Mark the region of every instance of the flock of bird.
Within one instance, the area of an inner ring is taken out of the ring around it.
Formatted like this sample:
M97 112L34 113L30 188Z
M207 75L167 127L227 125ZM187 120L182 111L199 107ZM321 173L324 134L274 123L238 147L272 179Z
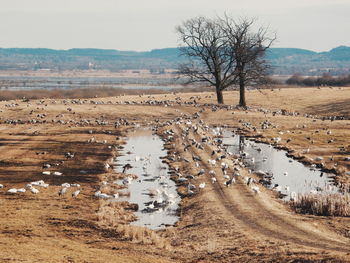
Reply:
M187 195L191 196L202 191L207 186L204 175L209 176L210 183L215 184L222 182L224 186L228 187L237 183L240 177L243 181L255 194L260 193L260 189L253 177L246 176L242 175L241 169L245 166L239 157L228 151L228 148L224 146L221 139L223 129L219 127L212 129L200 119L202 110L191 116L184 116L164 124L169 127L165 129L162 136L165 143L174 145L175 134L181 135L183 151L191 153L191 160L180 155L177 152L168 156L168 161L193 163L198 172L192 175L183 176L182 173L186 173L186 171L181 172L179 166L174 169L175 175L174 180L180 185L185 185L187 190ZM191 181L203 181L196 184ZM175 133L174 128L181 130ZM221 173L222 179L217 180ZM165 126L160 124L160 127Z
M34 181L25 185L25 187L21 188L8 188L7 193L11 194L24 193L28 191L29 191L33 194L37 194L41 191L38 189L42 188L44 189L49 187L49 184L44 182L44 180L40 180L38 181ZM58 193L59 196L64 196L68 190L69 189L74 188L79 189L72 192L72 197L76 198L79 195L80 191L80 186L79 184L75 184L63 183ZM2 184L0 184L0 189L6 187Z
M241 151L236 155L229 151L222 141L223 127L211 128L200 118L204 108L192 115L183 115L171 121L159 122L154 130L165 128L162 137L165 143L175 145L176 135L182 139L183 153L189 152L191 157L187 158L177 152L167 155L168 162L179 162L192 163L197 172L184 176L183 173L188 173L177 167L173 168L175 176L173 178L178 185L184 185L188 196L192 196L203 191L208 186L208 182L214 185L222 182L223 186L230 187L242 181L255 195L260 193L259 183L264 185L271 184L272 175L262 171L255 171L254 173L261 179L257 181L253 175L246 176L242 169L246 168L244 161L248 156L247 152ZM145 212L153 212L175 202L176 196L167 192L165 188L149 189L149 195L155 199L146 204ZM174 100L157 100L149 98L148 100L137 102L124 101L123 104L162 105L166 107L178 105L191 105L199 108L198 102L201 98L196 96L189 101L184 101L179 97ZM42 189L50 186L42 180L29 183L22 188L11 188L6 191L10 194L24 193L29 190L32 194L38 194ZM62 197L71 192L72 197L76 198L82 192L79 184L63 183L57 194ZM46 114L37 114L36 119L24 120L7 119L4 123L13 124L36 123L45 122ZM274 124L267 120L261 122L259 127L243 121L241 123L244 128L251 130L278 128ZM111 124L104 117L91 120L83 119L73 122L78 125L88 125L95 124L103 126ZM101 199L116 199L120 197L118 192L112 193L103 193L102 187L93 193L94 197ZM90 100L63 100L63 105L76 104L112 104L112 102L101 102ZM272 111L264 109L249 109L254 111L258 111L275 115L298 115L298 113L291 113L284 111ZM203 107L209 107L213 112L220 109L233 110L234 107L226 105L204 104ZM127 126L136 126L133 122L120 118L114 122L114 127ZM134 182L134 177L126 176L122 181L123 186L127 186ZM42 171L43 175L61 176L62 172L54 171ZM135 162L144 162L143 166L146 170L147 157L136 156ZM275 184L272 189L278 191L289 190L288 186L282 187ZM50 122L65 124L68 122L58 119L64 115L62 114ZM122 173L126 173L131 168L131 164L124 164ZM282 137L274 137L273 142L277 144L282 141ZM297 198L296 192L289 192L292 200ZM65 158L74 158L74 153L66 153ZM319 162L323 161L323 157L315 157L314 161ZM87 143L95 143L96 139L92 137ZM47 102L40 100L40 105L47 106ZM332 131L325 129L328 136L332 136ZM106 171L111 168L109 163L105 163ZM70 114L73 110L70 106L67 110ZM50 168L50 164L44 164L44 168ZM254 163L255 159L250 156L250 162ZM290 131L284 132L280 131L280 136ZM254 172L248 169L248 175ZM106 186L107 182L102 182L102 186ZM307 115L308 119L316 116ZM11 105L7 107L16 107L19 105ZM284 172L284 176L288 176L288 172ZM1 183L0 188L6 188ZM52 105L57 103L51 100ZM30 115L36 114L33 110ZM100 142L106 144L107 140ZM304 151L309 152L309 148ZM178 131L174 131L175 127Z

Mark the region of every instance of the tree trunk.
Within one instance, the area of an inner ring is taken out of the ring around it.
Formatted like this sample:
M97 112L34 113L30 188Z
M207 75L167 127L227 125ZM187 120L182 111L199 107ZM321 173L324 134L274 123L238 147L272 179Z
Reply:
M245 85L244 80L241 76L239 80L240 92L240 97L239 106L246 108L245 90Z
M223 94L222 90L221 90L218 88L216 88L217 100L218 104L223 104L224 102L223 98Z

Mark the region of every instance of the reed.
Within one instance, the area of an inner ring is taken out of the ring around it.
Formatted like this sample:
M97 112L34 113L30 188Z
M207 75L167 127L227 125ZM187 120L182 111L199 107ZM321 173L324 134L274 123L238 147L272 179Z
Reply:
M309 194L299 194L296 199L290 202L291 206L299 213L316 215L321 216L337 216L350 217L350 194L346 193L345 194L341 193L321 194L323 193L317 194L307 193Z

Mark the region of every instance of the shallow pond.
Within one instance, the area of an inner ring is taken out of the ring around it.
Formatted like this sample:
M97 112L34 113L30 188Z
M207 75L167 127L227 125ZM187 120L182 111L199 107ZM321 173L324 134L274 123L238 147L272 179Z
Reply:
M269 187L279 191L289 199L293 191L297 194L314 192L325 193L336 192L337 189L331 176L334 176L334 174L325 173L318 169L307 166L298 161L288 157L286 151L277 149L270 145L262 143L258 143L247 139L239 135L235 135L232 131L224 130L223 135L223 144L227 146L227 150L235 154L243 154L244 158L243 159L246 166L255 172L263 172L268 176L272 176L271 183Z
M127 174L135 175L139 178L132 180L121 180L114 182L117 184L122 184L126 185L130 193L130 197L122 197L127 201L138 204L139 210L135 213L139 220L130 223L133 225L144 226L152 229L156 229L175 224L178 219L176 212L181 198L177 194L175 183L169 177L167 164L162 163L160 157L164 157L168 153L164 149L163 141L156 135L154 135L150 129L139 128L129 133L121 156L117 157L117 172L123 172L125 164L130 164L131 168L124 171Z

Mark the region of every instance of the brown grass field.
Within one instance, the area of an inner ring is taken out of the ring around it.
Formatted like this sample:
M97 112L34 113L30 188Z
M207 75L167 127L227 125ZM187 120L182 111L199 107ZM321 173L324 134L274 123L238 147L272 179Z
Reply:
M159 125L158 134L167 129L175 130L174 143L165 144L170 153L176 151L180 157L190 159L193 153L206 160L217 146L206 144L203 151L191 146L189 151L183 151L183 143L188 143L190 139L199 139L207 133L203 128L197 133L190 130L187 138L183 140L180 133L186 128L184 123L165 123L180 116L192 116L201 109L200 119L210 126L225 126L238 128L247 135L256 136L257 140L272 143L272 138L281 137L278 146L287 149L291 155L307 163L315 163L337 173L336 181L345 188L350 182L350 162L344 158L350 156L350 88L281 88L247 91L247 104L253 108L248 110L217 108L203 104L216 104L215 92L176 93L133 95L114 95L110 97L83 99L69 99L9 100L0 102L0 184L5 185L0 190L0 262L350 262L350 217L299 215L287 204L278 199L271 191L260 186L261 193L255 195L244 182L239 182L230 188L223 187L223 179L218 178L218 184L211 184L210 177L206 175L193 179L193 184L208 183L206 188L192 196L183 198L181 204L180 219L175 226L156 231L127 225L134 218L126 203L112 204L94 197L94 192L102 187L105 192L114 190L102 185L102 181L115 179L123 176L103 166L117 156L127 131L136 125ZM28 182L43 180L50 185L36 194L29 192L14 194L6 193L9 188L23 188ZM76 199L71 196L71 189L65 196L59 196L58 192L64 182L81 184L81 193ZM184 174L195 174L197 170L193 162L169 162L170 167L179 167ZM238 92L229 90L224 95L226 105L236 105L238 101ZM292 116L262 112L261 108L277 111L281 109L291 112L299 112L299 116ZM44 163L56 164L46 170L63 172L60 176L42 174ZM273 125L270 129L260 129L260 123L268 119ZM348 120L322 120L322 117L345 116ZM122 118L127 120L129 124L115 127L114 123ZM168 105L149 105L148 101L157 102L168 100ZM250 122L256 129L244 127L244 122ZM74 153L74 158L66 158L66 152ZM321 161L313 161L316 156L323 157ZM212 168L219 174L221 168L217 167ZM305 118L305 114L318 115ZM88 142L94 136L95 142ZM242 174L249 173L242 168ZM184 188L178 187L180 194Z

